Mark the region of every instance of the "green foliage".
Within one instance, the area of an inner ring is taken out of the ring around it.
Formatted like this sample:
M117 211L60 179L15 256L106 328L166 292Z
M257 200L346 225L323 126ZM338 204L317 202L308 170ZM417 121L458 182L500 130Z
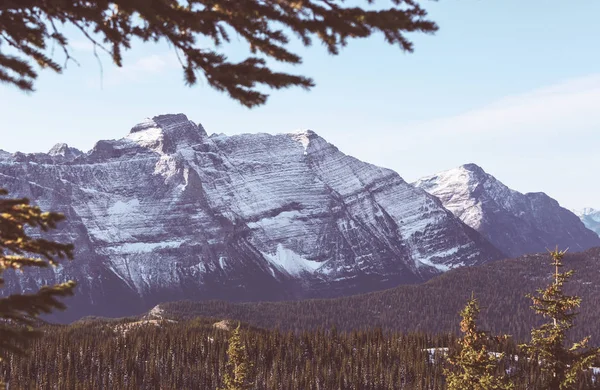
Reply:
M577 314L574 310L581 305L581 297L566 295L563 290L565 282L573 275L573 269L562 273L558 270L563 266L562 260L566 251L556 250L550 253L552 258L552 264L555 268L554 281L544 289L537 290L537 294L528 296L533 302L532 310L550 321L531 331L531 341L521 346L531 360L539 361L543 377L538 388L553 390L575 389L579 373L590 368L594 359L600 355L600 349L588 349L589 336L569 347L564 346L567 340L567 332L573 328L573 321Z
M1 274L8 270L23 272L25 267L45 267L57 265L59 260L66 258L73 259L73 246L69 244L62 244L39 238L32 238L25 229L38 229L43 232L56 228L56 224L65 218L60 214L49 212L43 212L37 207L29 205L28 199L10 199L0 198L0 288L5 284ZM26 346L35 337L40 334L32 328L36 323L36 318L43 313L49 313L54 309L65 309L65 305L56 298L72 295L75 284L72 280L58 285L42 287L39 291L33 294L16 294L0 298L0 361L6 359L15 354L24 354L27 350ZM0 195L8 195L5 190L0 189Z
M413 44L404 36L406 32L435 32L438 26L426 19L427 13L413 0L393 0L394 6L388 9L367 9L343 6L343 0L302 0L292 1L270 0L156 0L150 1L128 0L97 1L77 0L0 0L0 80L12 84L25 91L31 91L37 74L31 63L60 72L71 58L67 39L61 31L64 25L71 25L79 30L98 48L107 52L117 66L122 66L122 52L130 47L134 37L143 41L166 40L176 51L183 69L186 83L190 85L196 83L198 74L202 74L210 86L221 91L248 107L264 104L268 96L257 89L257 84L278 89L293 86L309 88L315 85L310 78L271 70L266 61L270 59L291 64L301 64L301 56L289 50L289 32L294 33L304 46L310 46L315 38L326 46L329 54L337 54L350 38L366 38L377 32L382 33L387 42L409 52L413 51ZM229 42L231 33L248 43L252 55L241 62L231 62L221 51L208 48L198 41L209 39L215 48L221 47L223 42ZM50 44L61 47L66 57L64 66L55 62L47 51ZM9 55L2 45L10 45L17 55Z
M458 352L453 355L449 355L447 360L451 367L445 370L448 390L507 390L515 387L507 381L506 375L498 373L499 367L503 365L504 353L495 354L488 350L488 345L499 339L490 337L488 332L478 330L476 322L480 311L478 301L473 295L461 313L462 319L460 325L463 336L458 341Z
M228 362L226 366L228 370L224 377L223 383L224 381L225 387L221 390L246 390L251 388L252 384L249 379L250 375L251 365L248 359L245 346L240 336L240 324L238 324L237 328L234 329L230 338L227 353Z

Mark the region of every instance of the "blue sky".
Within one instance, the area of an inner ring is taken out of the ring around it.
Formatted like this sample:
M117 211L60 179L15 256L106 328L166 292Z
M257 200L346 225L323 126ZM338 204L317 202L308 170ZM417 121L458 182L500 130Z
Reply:
M598 49L600 0L579 0L573 3L555 0L442 0L421 2L441 28L436 35L414 35L415 53L407 54L384 43L382 36L351 42L338 57L330 56L320 44L301 51L305 64L290 69L313 77L318 85L309 92L298 89L273 91L267 105L250 110L201 83L191 88L184 86L178 63L166 44L138 44L125 55L125 68L115 68L106 57L102 59L102 78L99 66L83 36L69 34L80 68L72 62L62 76L43 71L33 94L29 95L0 84L0 149L25 152L46 151L59 141L88 151L97 140L122 138L141 119L163 113L185 113L191 119L202 124L208 132L230 134L260 132L277 133L310 128L347 153L368 162L394 169L408 181L469 162L476 163L512 188L523 192L544 191L568 208L600 207L600 53ZM236 42L226 49L235 58L246 55L244 44Z

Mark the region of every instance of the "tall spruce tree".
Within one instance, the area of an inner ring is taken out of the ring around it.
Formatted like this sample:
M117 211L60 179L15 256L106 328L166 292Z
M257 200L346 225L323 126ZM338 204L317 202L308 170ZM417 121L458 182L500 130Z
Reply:
M227 371L224 376L223 382L225 387L221 390L246 390L252 388L252 382L250 378L251 374L252 366L249 361L247 352L244 343L241 338L240 329L240 325L238 322L238 326L233 331L230 337L227 352L227 361L226 365Z
M330 54L337 54L350 38L366 38L377 32L381 32L387 43L398 46L405 51L412 52L413 45L404 34L414 32L434 33L437 29L436 24L426 19L427 13L415 0L392 0L393 7L385 9L366 9L362 7L346 6L343 0L157 0L150 1L128 0L89 1L85 0L0 0L0 81L14 85L25 91L31 91L38 73L31 64L61 72L71 58L69 42L63 32L66 25L72 26L93 43L94 47L107 52L118 67L123 65L122 52L131 47L132 41L167 41L177 54L183 69L185 81L188 85L196 84L198 75L203 75L208 84L248 107L264 104L268 96L258 90L257 84L277 89L293 86L300 86L307 89L315 85L311 79L303 76L274 71L266 64L268 59L290 64L301 64L302 58L290 49L289 33L295 34L304 46L310 46L315 39L323 43ZM222 43L229 42L232 34L248 44L251 56L239 62L232 62L223 54ZM55 45L64 51L65 63L60 64L50 57ZM211 41L214 48L206 45L206 40Z
M531 331L531 342L520 346L533 361L538 361L543 375L540 390L556 390L575 389L578 374L590 368L592 362L600 353L600 349L588 349L589 336L569 347L565 346L568 331L574 326L573 321L577 314L574 309L580 306L581 297L566 295L563 290L564 284L573 274L573 270L560 273L560 269L563 265L562 260L566 251L560 251L556 249L550 253L554 270L553 282L544 289L538 289L535 295L531 294L527 295L533 302L532 309L550 321Z
M473 295L461 312L460 328L463 335L458 341L458 350L447 358L450 368L444 369L448 390L497 390L512 389L513 385L507 381L506 375L498 374L498 368L505 356L501 353L490 353L487 345L499 342L499 338L491 337L488 332L479 330L477 326L477 321L480 310L477 299Z
M17 272L25 272L25 267L47 267L57 265L60 259L73 259L73 245L57 243L41 238L33 238L28 234L27 229L38 229L44 232L56 228L56 224L65 218L61 214L50 212L42 212L39 207L29 205L28 199L16 199L0 198L0 288L4 285L3 273L8 270L13 270ZM43 313L49 313L54 309L64 309L65 305L57 298L72 295L75 284L72 280L61 284L41 287L38 292L31 294L16 294L7 296L0 293L0 305L0 361L13 354L24 354L27 350L27 343L40 334L33 327L38 316ZM0 196L8 195L6 190L0 189Z

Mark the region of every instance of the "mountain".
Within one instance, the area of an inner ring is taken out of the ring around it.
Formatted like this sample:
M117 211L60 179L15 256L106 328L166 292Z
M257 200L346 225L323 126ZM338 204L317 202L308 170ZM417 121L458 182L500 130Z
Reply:
M467 164L458 168L420 179L414 185L439 198L446 208L468 225L478 231L500 250L514 257L529 253L543 252L548 249L557 247L573 251L581 251L593 247L600 246L600 237L585 227L576 215L559 205L557 201L541 192L523 194L509 188L494 177L475 164Z
M78 157L84 154L83 152L75 148L71 148L65 143L59 143L54 145L47 154L52 157L61 157L67 160L73 160Z
M451 270L420 285L405 285L386 290L339 298L283 302L265 302L235 303L219 301L205 302L180 301L160 304L152 313L160 313L164 318L189 319L199 316L222 319L240 320L259 327L295 331L335 327L339 330L352 330L380 328L393 331L438 333L443 332L459 333L460 311L473 293L479 301L481 309L478 325L495 333L511 334L516 342L528 341L531 328L540 324L543 319L531 310L531 300L524 296L528 293L532 293L552 282L553 272L550 256L546 252L491 262L475 267L463 267ZM567 254L563 260L565 270L575 270L574 276L565 286L565 292L583 297L575 327L569 334L575 338L591 336L591 345L600 346L600 248L593 248L584 252Z
M575 210L573 211L581 220L587 228L591 230L600 235L600 211L592 208L585 208L581 210Z
M81 154L60 144L48 154L16 154L0 160L0 187L6 187L12 196L26 196L45 210L61 211L68 220L48 238L76 244L76 260L57 269L6 277L7 291L29 291L40 286L73 278L79 282L77 295L69 301L70 311L59 316L70 320L88 314L115 316L134 314L163 301L181 299L272 300L338 296L387 288L404 283L421 282L451 268L479 264L505 256L500 251L443 207L438 199L404 181L396 172L362 162L345 154L310 130L286 134L208 135L203 128L181 114L156 116L133 127L127 136L119 140L99 141L89 153Z

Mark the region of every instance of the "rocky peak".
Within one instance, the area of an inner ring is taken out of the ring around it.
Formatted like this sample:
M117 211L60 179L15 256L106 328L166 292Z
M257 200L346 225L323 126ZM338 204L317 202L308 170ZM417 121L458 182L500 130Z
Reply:
M51 148L47 154L52 157L63 157L69 159L73 159L83 154L83 152L75 148L71 148L65 143L57 143Z
M303 146L305 155L308 154L308 149L312 141L316 140L316 139L320 138L314 131L310 130L299 130L294 132L288 133L289 136L294 140L298 142Z
M465 187L465 189L471 189L474 185L482 183L488 179L493 178L477 165L472 163L468 163L460 166L456 168L441 172L437 174L421 178L414 184L417 186L427 190L427 187L432 186L438 187L442 184L447 184L456 187L459 183Z
M160 129L163 134L174 135L183 133L187 135L199 134L203 136L207 135L203 127L197 125L188 119L186 115L182 114L165 114L152 117L153 118L147 118L130 129L130 134L146 131L152 129Z
M186 144L191 145L202 143L207 136L207 133L201 125L197 125L191 121L183 114L167 114L148 118L134 126L126 138L133 141L139 145L167 153L171 153L175 151L178 145Z
M445 207L465 223L484 235L487 239L499 249L513 257L535 252L542 252L557 245L577 251L600 245L600 240L580 222L574 214L561 207L557 201L542 192L537 192L524 194L511 189L475 164L466 164L456 168L418 180L414 185L421 188L440 199Z
M172 154L181 148L185 148L204 143L208 138L207 134L203 127L192 122L183 114L166 114L146 119L131 128L127 136L119 140L99 140L87 156L90 163L107 159L122 158L137 154L151 153L164 154Z
M479 175L487 175L487 173L479 166L473 163L466 163L468 164L464 164L458 168Z
M454 171L456 175L461 176L461 175L471 184L470 188L473 189L482 184L489 183L486 185L494 185L498 182L495 177L486 172L483 168L473 163L469 163L461 166L453 170L447 171L447 174L452 174Z

